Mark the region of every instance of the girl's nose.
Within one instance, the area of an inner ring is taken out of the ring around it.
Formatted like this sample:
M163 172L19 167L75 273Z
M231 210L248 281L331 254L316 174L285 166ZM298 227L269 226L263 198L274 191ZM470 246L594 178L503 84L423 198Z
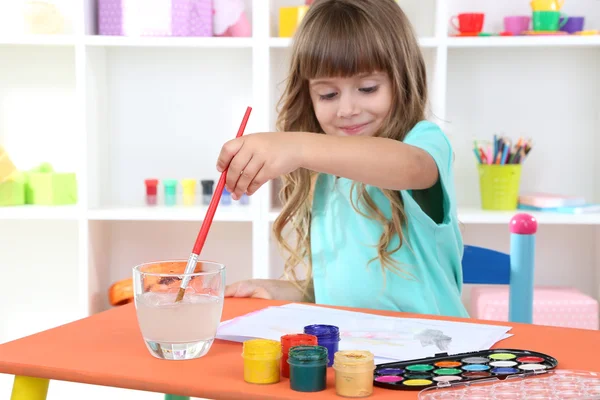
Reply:
M347 118L355 115L359 113L359 108L356 102L351 94L341 94L340 99L338 103L338 107L337 116L340 118Z

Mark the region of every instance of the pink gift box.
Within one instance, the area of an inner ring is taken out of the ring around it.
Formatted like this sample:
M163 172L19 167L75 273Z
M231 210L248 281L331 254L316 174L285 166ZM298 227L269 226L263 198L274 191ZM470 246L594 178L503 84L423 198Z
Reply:
M572 288L546 287L536 287L534 291L533 324L540 325L599 330L599 306L596 300ZM485 286L481 287L474 287L471 292L471 317L485 320L508 321L508 302L509 290L507 286L490 287Z
M98 30L100 35L135 36L201 36L205 37L212 36L213 30L213 9L212 0L98 0Z

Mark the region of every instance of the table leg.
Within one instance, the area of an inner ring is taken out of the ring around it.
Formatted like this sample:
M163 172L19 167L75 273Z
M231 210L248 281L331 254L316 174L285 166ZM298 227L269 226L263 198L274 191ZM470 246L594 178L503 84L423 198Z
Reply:
M164 400L190 400L190 398L186 396L171 395L167 394L166 394Z
M48 379L19 376L15 376L10 400L46 400L49 385L49 381Z

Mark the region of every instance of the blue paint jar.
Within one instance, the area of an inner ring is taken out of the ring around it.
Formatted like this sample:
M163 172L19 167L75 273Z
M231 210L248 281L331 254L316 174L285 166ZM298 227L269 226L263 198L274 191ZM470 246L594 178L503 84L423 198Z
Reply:
M228 190L224 188L222 192L221 201L219 202L223 205L231 205L232 201L231 194Z
M340 338L339 332L339 328L335 326L329 325L315 324L315 325L304 326L304 333L306 334L313 335L317 337L318 345L321 346L326 347L328 351L328 362L327 366L329 367L333 365L334 359L335 354L338 350Z

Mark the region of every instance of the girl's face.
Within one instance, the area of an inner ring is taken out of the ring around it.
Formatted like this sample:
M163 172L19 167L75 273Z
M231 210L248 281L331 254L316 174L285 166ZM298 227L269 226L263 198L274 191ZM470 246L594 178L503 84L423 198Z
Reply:
M391 81L386 73L374 73L359 75L347 78L339 78L314 79L309 81L309 88L314 110L321 127L326 134L340 136L372 136L378 131L389 112L392 104L392 94Z

